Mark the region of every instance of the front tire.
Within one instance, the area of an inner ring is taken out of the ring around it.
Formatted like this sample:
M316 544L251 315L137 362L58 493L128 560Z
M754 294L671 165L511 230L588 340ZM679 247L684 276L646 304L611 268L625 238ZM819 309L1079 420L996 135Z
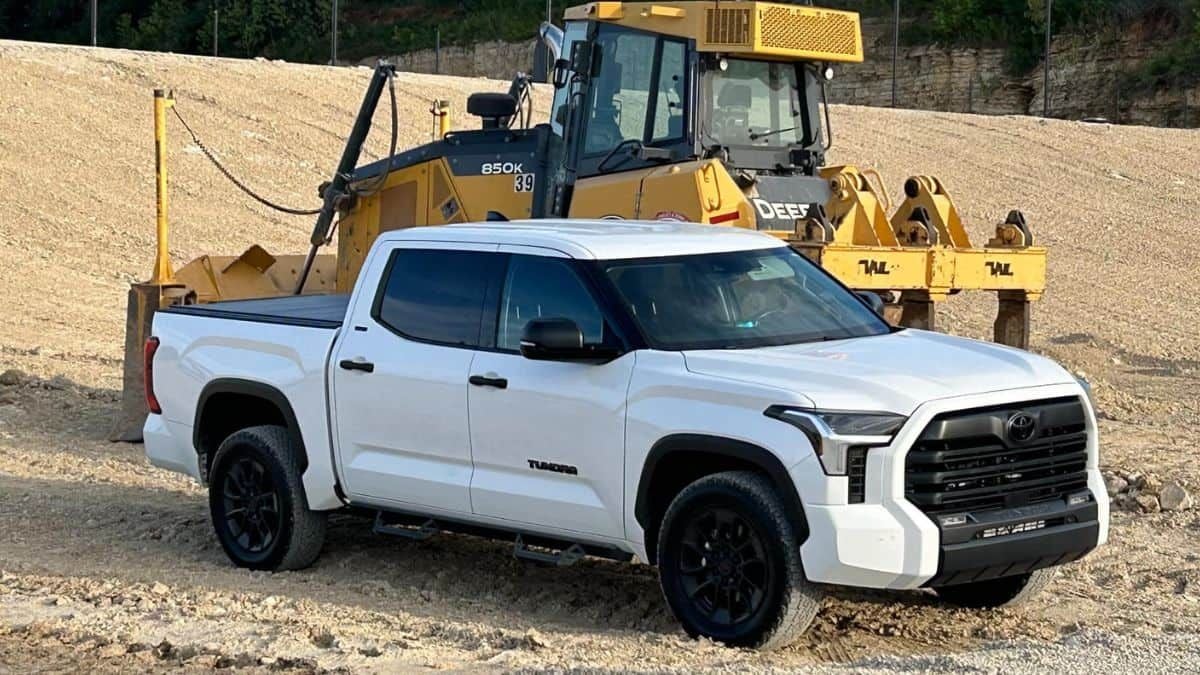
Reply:
M709 475L691 484L675 496L662 521L658 542L658 563L661 585L669 606L689 635L706 637L732 646L771 649L781 648L798 638L811 624L819 609L822 592L804 578L796 532L770 482L764 476L746 470Z
M215 532L228 557L239 567L270 571L303 569L318 558L325 537L327 514L309 510L301 479L298 450L294 448L289 432L284 427L264 425L240 430L224 440L215 454L209 477L209 505Z
M936 588L935 591L942 600L962 607L980 609L1009 608L1025 604L1035 597L1050 584L1057 575L1058 568L1044 568L1030 573L1019 575Z

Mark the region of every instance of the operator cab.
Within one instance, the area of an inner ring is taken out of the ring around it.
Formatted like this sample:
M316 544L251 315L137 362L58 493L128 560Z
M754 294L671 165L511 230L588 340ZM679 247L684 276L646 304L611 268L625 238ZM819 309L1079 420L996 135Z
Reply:
M558 40L554 79L556 88L551 117L552 136L547 164L552 172L545 213L566 216L576 180L708 158L719 159L744 190L772 177L787 177L766 190L787 193L787 202L822 203L828 199L828 187L817 176L827 150L828 124L822 129L820 108L832 70L827 60L797 58L793 48L765 48L752 42L751 12L792 12L789 6L744 2L710 5L706 3L598 3L567 9L565 29L550 36ZM862 59L856 22L852 52L843 61ZM705 25L687 21L688 13L704 12ZM774 20L791 22L792 13Z

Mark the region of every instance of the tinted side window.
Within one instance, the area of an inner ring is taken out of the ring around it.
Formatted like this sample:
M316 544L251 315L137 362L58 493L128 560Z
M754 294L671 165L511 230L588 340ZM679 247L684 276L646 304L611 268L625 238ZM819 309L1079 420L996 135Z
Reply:
M521 337L525 324L532 318L567 318L575 321L582 331L586 344L603 344L605 336L603 315L591 294L572 268L564 260L534 256L514 255L511 259L501 305L497 345L501 349L519 351Z
M644 133L657 39L654 35L628 32L606 32L597 37L596 46L604 51L600 73L592 83L590 116L584 144L585 155L603 155L624 140L641 140Z
M478 347L484 301L489 281L497 274L502 258L500 254L469 251L401 249L394 252L374 314L376 320L407 337L414 339L467 347Z

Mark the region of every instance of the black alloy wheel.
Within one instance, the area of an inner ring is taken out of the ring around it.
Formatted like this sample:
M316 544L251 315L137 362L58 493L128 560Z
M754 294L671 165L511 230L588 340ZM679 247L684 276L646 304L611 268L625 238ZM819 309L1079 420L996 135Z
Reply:
M221 487L225 525L233 542L245 551L246 557L256 557L270 550L277 539L282 527L282 516L278 491L269 471L260 461L247 454L236 458L224 474Z
M683 589L695 609L708 620L717 625L731 627L752 617L761 609L772 581L772 573L762 535L743 517L729 508L709 507L699 511L685 524L677 569Z
M682 489L672 500L661 520L657 535L656 561L666 601L688 635L706 637L732 646L777 649L792 642L809 627L820 608L821 587L806 581L796 531L806 528L800 512L791 517L767 475L745 470L722 472L704 476Z
M327 513L309 510L301 476L300 461L301 449L287 428L271 425L262 425L235 431L223 441L215 454L209 474L209 504L212 521L218 540L227 555L237 566L259 570L290 570L301 569L313 563L318 556L325 538Z

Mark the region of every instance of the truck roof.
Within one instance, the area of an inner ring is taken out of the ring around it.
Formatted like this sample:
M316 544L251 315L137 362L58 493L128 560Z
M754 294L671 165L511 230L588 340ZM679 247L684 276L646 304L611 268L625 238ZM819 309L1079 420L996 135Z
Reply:
M479 243L539 247L558 251L573 258L603 260L697 254L761 249L784 246L784 242L772 236L740 228L667 221L598 220L562 220L540 219L534 220L459 224L398 230L381 235L380 240L388 242L411 241Z

